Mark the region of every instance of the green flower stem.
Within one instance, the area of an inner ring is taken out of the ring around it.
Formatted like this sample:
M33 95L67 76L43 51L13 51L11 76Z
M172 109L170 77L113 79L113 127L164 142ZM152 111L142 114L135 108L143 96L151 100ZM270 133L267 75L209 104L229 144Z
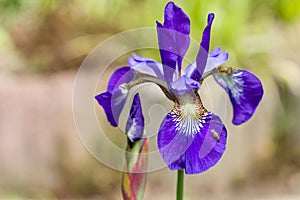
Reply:
M177 173L177 190L176 199L179 200L183 200L183 196L184 180L184 170L182 169L180 170L178 170Z

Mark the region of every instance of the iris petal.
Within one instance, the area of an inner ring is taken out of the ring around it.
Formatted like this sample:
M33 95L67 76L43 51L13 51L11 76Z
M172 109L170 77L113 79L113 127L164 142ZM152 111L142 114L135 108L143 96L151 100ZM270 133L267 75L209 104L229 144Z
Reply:
M220 50L222 49L218 47L213 50L214 51L209 52L207 61L204 72L207 72L212 70L221 65L227 61L229 56L227 52Z
M139 72L162 79L164 79L163 70L162 64L157 62L154 60L143 57L133 53L133 58L128 58L128 62L131 68Z
M231 102L233 106L234 113L232 121L233 124L238 125L243 123L250 119L257 107L262 98L263 94L263 88L261 83L259 79L253 74L245 70L234 70L233 72L228 74L224 73L219 73L214 75L215 80L220 86L224 88L229 95Z
M192 92L192 90L200 88L200 83L184 75L180 77L175 81L171 83L171 87L173 92L177 95L183 95Z
M214 14L212 13L211 12L208 16L207 21L207 25L204 30L202 36L202 41L200 45L196 60L196 69L198 69L192 72L191 77L192 78L197 81L199 81L200 80L206 65L207 61L209 48L210 40L210 35L212 23L214 19Z
M217 163L223 154L226 148L226 144L227 132L225 127L219 117L211 113L208 113L198 119L187 117L184 118L172 110L165 118L160 127L158 135L158 147L163 159L171 170L185 169L186 174L197 174L206 171Z
M164 68L164 72L166 80L169 84L172 80L172 77L175 70L180 74L181 68L182 60L189 46L190 40L189 36L190 30L190 21L186 14L182 10L182 9L177 6L172 2L170 2L165 6L164 20L164 24L157 22L157 26L158 40L162 62Z
M134 79L134 71L129 68L131 67L123 67L118 69L112 74L107 87L107 91L96 96L94 97L103 108L105 112L106 116L108 120L112 126L117 127L118 123L119 117L122 111L126 101L128 93L128 87L124 84L128 83Z
M124 83L127 83L133 80L134 76L134 74L133 70L129 69L131 68L127 66L126 67L122 67L117 69L111 76L108 83L107 90L108 91L112 92L115 89L120 85Z
M96 96L95 97L98 102L103 108L107 117L108 121L110 122L112 126L118 126L119 117L122 111L124 106L130 89L135 86L146 82L150 82L154 83L158 85L162 88L166 95L169 95L168 98L172 99L169 93L168 86L164 80L156 77L150 76L147 73L141 74L136 73L136 70L132 69L129 67L123 67L116 70L111 77L108 84L107 91Z
M136 141L138 139L142 138L144 130L144 117L142 111L140 99L139 94L136 94L134 97L131 108L129 117L128 118L126 128L126 132L127 136L130 140L132 142Z
M207 52L209 51L210 39L210 35L212 23L214 19L214 13L210 13L209 15L208 13L207 24L207 25L204 30L202 36L201 47Z
M213 50L214 51L209 52L206 65L205 68L204 73L212 70L226 62L228 59L228 53L224 51L220 50L222 49L218 47ZM195 62L186 67L184 73L185 76L192 78L193 75L197 69L196 68L196 62Z
M120 87L115 89L115 90L111 92L107 91L96 96L95 97L99 104L100 105L102 106L105 112L106 116L108 120L112 126L117 127L118 125L119 118L125 104L127 98L128 92L128 91L127 87L119 86Z

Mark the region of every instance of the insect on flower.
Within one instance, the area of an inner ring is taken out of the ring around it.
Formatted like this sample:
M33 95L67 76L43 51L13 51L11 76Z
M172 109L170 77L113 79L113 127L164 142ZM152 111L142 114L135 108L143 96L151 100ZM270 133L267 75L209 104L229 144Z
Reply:
M211 27L215 16L213 13L208 14L207 23L202 35L202 40L199 46L199 50L194 62L182 70L182 61L189 47L190 41L190 21L186 14L176 5L172 1L165 6L164 19L164 23L157 22L157 33L161 59L161 63L154 60L142 57L133 53L133 58L128 58L128 66L117 69L112 75L109 81L106 92L100 94L95 97L98 102L103 108L106 114L108 120L112 126L118 126L119 117L128 96L128 91L138 85L149 82L157 84L163 91L168 99L174 102L174 107L165 117L160 126L158 134L158 148L163 159L171 170L175 170L184 169L186 174L195 174L203 172L207 170L216 164L222 156L226 148L227 131L223 123L219 117L205 108L198 93L202 83L207 77L212 75L217 83L224 88L228 94L232 104L234 113L232 122L236 125L244 123L252 116L258 105L263 95L263 89L260 80L253 74L245 70L220 66L228 60L228 53L217 48L209 52ZM141 137L140 131L132 131L128 136L131 141ZM132 122L134 130L141 128L137 119Z

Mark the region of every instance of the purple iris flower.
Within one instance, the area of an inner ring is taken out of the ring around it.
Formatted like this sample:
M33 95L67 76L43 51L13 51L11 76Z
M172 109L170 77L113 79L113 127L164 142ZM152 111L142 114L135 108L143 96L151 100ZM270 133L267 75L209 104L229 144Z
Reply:
M128 91L137 85L149 82L157 84L163 91L168 99L174 102L174 106L164 119L160 126L158 134L158 146L161 156L171 170L185 169L185 173L190 174L196 174L207 170L216 164L222 156L226 148L227 130L219 117L206 109L202 103L198 90L206 77L213 75L218 84L222 86L228 94L232 103L234 112L232 122L236 125L244 123L252 116L258 105L263 95L263 89L260 80L253 74L245 70L236 70L229 67L224 67L220 66L228 60L228 53L221 50L221 48L216 48L209 53L210 35L214 14L212 13L208 14L207 24L204 29L198 53L194 62L182 70L182 61L190 43L190 21L186 14L177 6L173 2L169 2L165 7L164 18L164 23L157 22L157 32L161 58L161 63L151 59L146 58L133 54L133 57L128 59L129 66L120 68L114 72L109 81L107 91L96 96L97 101L104 109L108 120L112 126L118 126L119 117L128 95ZM140 136L130 136L137 139Z

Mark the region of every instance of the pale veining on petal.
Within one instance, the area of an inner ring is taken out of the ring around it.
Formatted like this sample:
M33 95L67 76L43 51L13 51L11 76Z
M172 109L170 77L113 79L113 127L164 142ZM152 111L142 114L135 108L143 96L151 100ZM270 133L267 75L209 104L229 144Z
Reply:
M207 115L207 111L206 110L203 106L199 96L197 92L195 91L196 92L176 97L178 98L178 102L176 102L174 107L171 113L174 121L176 125L175 130L185 135L194 137L195 134L200 132L200 129L203 128L203 124L205 123L205 115Z
M241 76L243 72L241 70L240 72L234 73L229 73L231 74L225 73L219 74L215 74L215 77L218 79L219 83L227 87L229 91L230 91L232 96L236 99L236 103L239 104L240 104L240 97L243 93L243 88L244 82L242 76Z

